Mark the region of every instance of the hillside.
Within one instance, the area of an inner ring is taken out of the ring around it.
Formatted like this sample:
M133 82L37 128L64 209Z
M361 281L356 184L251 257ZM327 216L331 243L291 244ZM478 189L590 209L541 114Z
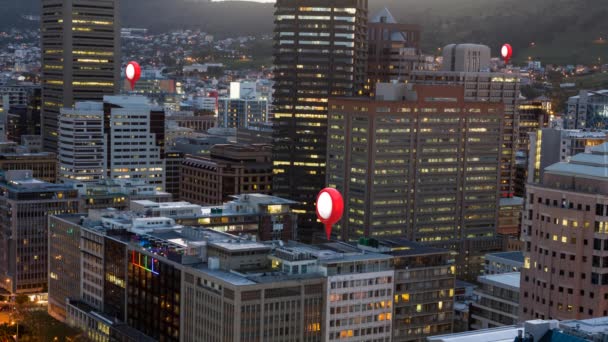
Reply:
M417 23L423 26L423 48L428 52L436 51L437 47L453 42L476 42L490 45L496 53L503 42L510 42L514 47L516 61L522 61L532 57L541 57L545 62L568 63L588 63L608 60L608 19L608 1L602 0L384 0L371 0L370 4L372 12L384 6L388 7L397 19L402 22ZM154 31L162 31L173 28L199 28L220 35L271 33L273 5L246 2L197 3L184 0L122 0L122 17L124 26L147 27ZM39 0L0 0L0 28L24 24L19 18L21 14L38 14Z

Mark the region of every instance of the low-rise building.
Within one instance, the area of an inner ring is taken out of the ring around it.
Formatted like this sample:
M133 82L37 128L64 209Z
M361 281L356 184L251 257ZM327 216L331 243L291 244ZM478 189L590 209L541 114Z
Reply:
M272 177L272 148L268 145L250 145L246 146L236 145L214 145L211 150L210 157L203 157L187 156L183 162L180 177L180 199L186 201L203 205L213 205L220 204L228 200L230 195L250 193L271 193Z
M485 261L484 274L489 275L507 273L516 272L520 272L522 267L524 266L524 256L522 251L514 251L510 252L501 252L486 254Z
M520 273L517 272L492 275L481 276L477 279L480 285L476 293L477 301L472 304L471 309L471 329L483 329L504 326L508 326L517 323L519 312L519 301Z
M0 144L0 170L4 171L21 170L32 170L32 177L46 182L53 183L57 181L57 154L48 152L35 152L24 146L18 146L16 143L10 142Z
M256 236L260 241L273 240L297 240L297 215L290 209L296 202L273 196L262 194L245 194L243 195L234 195L232 200L219 206L204 207L186 202L177 202L159 203L146 200L131 202L130 209L135 212L152 217L168 217L176 220L179 224L209 228L214 230L237 235L242 234L250 234Z
M248 235L238 236L205 228L177 224L175 219L107 209L89 211L88 216L62 215L50 217L52 260L49 266L52 275L49 290L49 311L57 317L83 329L86 335L112 341L112 332L125 324L141 333L142 340L185 341L276 341L391 340L398 335L403 341L423 341L427 335L441 331L451 331L451 305L453 298L454 269L448 259L449 252L429 248L399 240L384 241L370 240L359 245L336 242L315 245L275 241L260 242ZM402 305L399 315L418 316L417 311L428 318L417 335L408 336L401 333L417 330L422 322L399 322L399 333L395 331L396 295ZM72 268L67 269L60 259L77 254ZM160 206L149 210L160 214L173 209ZM141 341L128 336L120 341Z
M155 186L148 184L142 180L121 180L105 180L95 184L83 183L76 183L71 185L79 191L79 212L86 213L90 209L96 209L115 208L120 210L129 208L129 201L140 200L148 200L154 202L169 202L172 198L171 194L161 191L156 190Z

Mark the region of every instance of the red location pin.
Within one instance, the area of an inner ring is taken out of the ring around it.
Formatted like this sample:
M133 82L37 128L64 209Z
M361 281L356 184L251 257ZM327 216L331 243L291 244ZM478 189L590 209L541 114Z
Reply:
M501 54L504 60L505 64L509 64L508 63L512 56L513 50L512 52L512 48L510 44L504 44L501 49Z
M141 70L140 66L137 62L133 61L132 61L128 63L128 64L125 71L126 78L127 78L131 85L133 91L136 83L140 78L141 74Z
M341 218L343 214L344 206L343 198L339 191L333 188L325 188L318 193L316 204L316 211L318 219L325 225L325 230L328 241L330 238L333 224L337 223Z

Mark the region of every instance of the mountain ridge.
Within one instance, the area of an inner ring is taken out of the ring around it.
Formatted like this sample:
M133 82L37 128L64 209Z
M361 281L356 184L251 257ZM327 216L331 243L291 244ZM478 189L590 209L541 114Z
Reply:
M430 53L449 43L469 42L486 44L492 47L496 56L501 43L510 42L514 47L516 61L540 57L546 62L569 63L590 63L596 61L608 61L608 45L597 43L608 39L608 1L597 0L468 0L370 0L370 13L386 6L400 22L420 24L423 28L422 45L425 52ZM273 4L235 1L210 3L181 0L122 0L121 19L124 27L146 27L155 32L186 28L196 28L221 36L243 34L271 34L273 26ZM21 14L38 14L40 10L40 0L0 0L0 27L24 24L19 18Z

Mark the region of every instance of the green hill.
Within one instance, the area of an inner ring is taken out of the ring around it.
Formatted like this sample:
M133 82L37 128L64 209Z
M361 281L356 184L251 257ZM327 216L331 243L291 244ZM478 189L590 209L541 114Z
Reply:
M448 43L459 42L472 42L490 45L495 53L504 42L513 44L515 61L524 61L530 57L540 57L546 63L597 63L598 59L604 63L608 60L608 44L603 44L608 38L608 1L604 0L370 0L371 12L387 6L399 21L420 24L423 28L423 47L425 51L432 52ZM272 17L273 5L247 2L223 2L211 3L180 0L121 0L123 26L146 27L156 32L174 28L199 28L218 35L251 34L271 33L273 24ZM40 0L0 0L0 27L12 27L23 22L19 18L21 14L35 14L39 12Z

